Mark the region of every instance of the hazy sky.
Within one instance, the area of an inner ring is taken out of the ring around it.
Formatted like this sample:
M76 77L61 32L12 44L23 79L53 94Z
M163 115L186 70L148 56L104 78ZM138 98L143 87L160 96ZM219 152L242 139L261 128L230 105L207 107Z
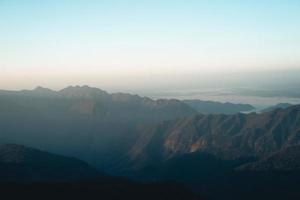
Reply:
M43 0L0 0L0 87L12 89L31 87L41 85L57 88L70 84L90 84L106 88L119 89L130 87L151 85L153 80L157 83L170 81L183 83L192 74L209 74L212 79L214 73L245 71L300 69L300 0L146 0Z

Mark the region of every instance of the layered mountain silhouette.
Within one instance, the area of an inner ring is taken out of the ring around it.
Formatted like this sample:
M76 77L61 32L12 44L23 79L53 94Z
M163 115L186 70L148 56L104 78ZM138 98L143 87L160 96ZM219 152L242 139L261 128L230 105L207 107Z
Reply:
M285 108L273 109L267 112L243 114L248 109L252 109L251 105L240 105L224 104L196 101L181 101L173 99L154 100L136 95L121 93L110 94L102 90L85 86L71 86L60 91L39 87L33 90L13 91L0 91L0 144L15 143L25 145L33 148L16 145L5 145L0 148L0 176L4 180L67 180L73 183L67 185L55 183L50 188L58 187L65 192L78 187L84 194L94 187L93 193L102 188L115 194L115 187L127 188L124 193L132 195L137 188L144 193L163 193L155 183L150 188L146 185L108 177L86 182L74 182L95 173L99 170L112 175L119 175L145 182L177 181L183 183L207 199L257 199L262 196L266 199L299 199L300 194L294 186L300 183L299 161L300 131L300 105ZM13 185L12 188L27 188L31 191L38 190L53 193L53 189L47 190L47 183L40 183L36 185ZM179 187L167 184L163 191ZM174 193L171 199L181 198L180 194ZM147 194L148 199L160 199ZM207 106L208 110L203 110L202 104ZM113 185L107 184L107 180L112 181ZM204 113L223 113L221 114L202 114ZM162 199L171 197L162 195ZM32 148L43 149L43 152ZM138 196L130 196L132 200ZM85 172L77 173L79 169ZM184 190L182 194L189 195ZM232 108L226 110L227 106ZM70 168L68 172L63 171Z
M168 100L163 99L159 100L153 100L149 98L136 95L121 93L110 94L102 90L85 86L71 86L59 91L53 91L49 89L38 87L34 90L12 91L0 91L0 142L5 143L13 143L24 144L32 147L44 149L51 152L77 157L90 163L102 169L104 168L109 169L114 160L128 150L137 137L134 133L135 126L138 124L154 124L164 120L174 119L193 115L198 113L183 102L174 99Z
M140 132L135 131L137 126L146 125L154 125L163 121L173 120L187 117L197 115L198 111L185 103L175 99L165 99L153 100L147 97L142 97L124 93L115 93L111 94L101 89L85 86L70 86L59 91L55 91L42 87L38 87L33 90L11 91L0 91L0 130L0 143L14 143L23 144L37 148L41 148L51 152L62 154L69 156L74 156L86 161L100 169L109 170L113 170L116 162L128 152L139 137Z

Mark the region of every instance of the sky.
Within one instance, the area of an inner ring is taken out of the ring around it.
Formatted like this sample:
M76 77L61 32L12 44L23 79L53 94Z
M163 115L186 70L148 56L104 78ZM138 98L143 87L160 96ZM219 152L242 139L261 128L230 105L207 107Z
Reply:
M131 88L141 89L156 86L172 84L179 83L184 85L190 81L190 77L208 79L230 73L240 73L252 71L300 70L300 0L159 0L33 0L0 0L0 89L12 89L29 88L41 85L53 88L61 88L70 84L88 84L111 90L119 90Z

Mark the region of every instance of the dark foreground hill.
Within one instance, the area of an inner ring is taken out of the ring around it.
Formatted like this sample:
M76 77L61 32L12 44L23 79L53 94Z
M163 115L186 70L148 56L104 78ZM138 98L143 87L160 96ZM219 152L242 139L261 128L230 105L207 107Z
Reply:
M60 199L64 200L69 199L105 199L109 200L126 199L147 199L151 200L162 199L189 200L198 200L199 198L181 185L173 183L169 183L145 184L134 182L119 178L115 178L101 174L87 164L76 159L52 154L23 146L12 144L0 146L0 188L1 198L6 199Z
M0 188L1 196L7 199L30 199L34 200L47 199L53 199L62 200L71 199L82 200L86 199L93 200L99 199L108 200L119 200L121 199L128 200L200 200L200 198L196 195L187 190L181 185L170 183L142 184L119 180L115 180L113 181L108 181L104 182L100 181L86 182L68 182L34 183L28 184L14 183L0 184Z
M58 155L49 153L20 145L12 144L0 145L0 182L7 181L49 181L53 180L57 181L78 180L95 178L101 174L95 169L91 167L87 164L77 159Z

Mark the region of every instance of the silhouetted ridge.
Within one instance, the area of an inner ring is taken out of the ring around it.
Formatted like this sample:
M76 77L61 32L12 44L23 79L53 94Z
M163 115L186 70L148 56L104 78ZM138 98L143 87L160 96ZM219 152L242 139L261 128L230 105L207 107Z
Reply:
M94 178L100 175L97 170L91 167L87 164L77 159L58 155L23 146L23 145L10 144L0 145L0 181L35 181L56 180L54 181L63 180L72 180L89 179Z
M261 112L268 112L273 111L277 109L283 109L293 106L292 104L286 103L280 103L275 105L262 110Z
M49 153L20 145L12 144L0 145L0 187L1 197L5 199L80 199L105 199L109 200L126 199L167 199L190 200L200 200L197 196L189 191L182 185L174 183L166 183L144 184L127 180L122 178L112 177L105 175L100 175L100 173L83 162L76 159Z

